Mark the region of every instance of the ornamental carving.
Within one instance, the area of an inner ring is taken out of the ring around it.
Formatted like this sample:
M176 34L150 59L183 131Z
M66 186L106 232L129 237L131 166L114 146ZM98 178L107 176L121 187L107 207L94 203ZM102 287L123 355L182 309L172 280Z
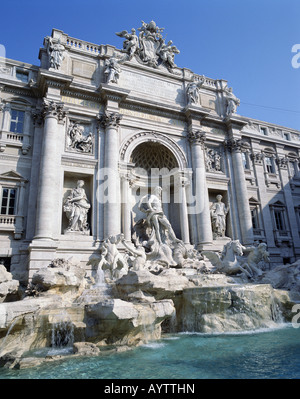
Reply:
M222 171L221 164L221 156L218 150L216 149L211 148L207 148L206 151L205 157L206 171L209 172L218 172Z
M251 155L251 159L253 160L254 164L262 165L262 164L264 157L264 153L260 152L254 153L254 151Z
M80 125L76 122L71 122L67 132L67 144L68 150L75 151L81 153L92 154L93 152L93 144L92 133L90 132L86 134L84 127L84 126Z
M100 126L104 128L111 127L118 128L120 124L121 118L122 120L122 116L120 113L114 112L108 113L110 112L105 112L105 114L101 115L99 119Z
M153 20L149 23L142 22L142 27L138 28L139 33L138 37L134 28L132 29L130 34L125 30L116 33L116 35L125 39L123 43L123 49L121 50L125 55L127 61L132 59L135 56L138 62L156 68L163 64L167 68L169 72L173 73L173 70L176 66L174 62L174 55L180 53L178 49L174 46L172 41L170 40L166 43L162 35L164 28L159 28Z
M188 141L192 144L199 144L202 146L204 146L204 143L206 139L206 135L205 132L201 131L192 131L187 134Z
M250 144L242 140L242 139L231 138L226 140L225 140L224 144L226 149L230 152L242 152L249 151L250 147Z
M287 169L288 162L288 158L286 157L277 157L276 161L278 165L278 167L283 169Z
M49 116L54 117L59 121L63 121L66 115L66 111L64 108L64 103L60 102L59 103L52 100L49 100L45 98L43 100L43 109L42 113L44 117L45 117Z

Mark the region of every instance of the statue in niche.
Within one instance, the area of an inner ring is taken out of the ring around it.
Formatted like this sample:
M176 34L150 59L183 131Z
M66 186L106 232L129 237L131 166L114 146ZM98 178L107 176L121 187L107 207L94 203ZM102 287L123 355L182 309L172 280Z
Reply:
M230 116L236 113L237 107L238 106L240 105L240 100L233 94L232 89L233 88L228 88L228 86L226 86L224 90L225 91L226 103L226 116Z
M65 48L61 43L61 41L59 38L57 43L54 43L53 38L49 37L47 37L47 52L49 56L50 67L57 70L59 69L61 65L64 58L64 54Z
M172 246L180 241L176 236L170 223L163 211L162 206L162 201L161 197L162 193L162 188L158 186L154 188L154 193L143 197L140 201L139 205L139 209L146 214L146 223L151 229L151 233L148 241L144 241L143 244L148 250L147 255L147 260L156 260L167 265L177 265L173 258L172 250Z
M117 58L115 54L114 55L105 61L105 68L104 73L106 76L106 83L118 83L118 81L121 71L120 64L122 60Z
M221 196L220 194L216 196L217 201L212 205L210 211L212 222L213 238L216 239L219 237L225 237L226 225L226 216L229 210L226 206L222 201L222 194Z
M221 157L218 151L217 151L213 149L207 149L206 154L206 170L209 172L217 172L221 171Z
M131 29L131 33L128 33L126 29L121 32L117 32L116 35L120 37L122 37L126 39L123 44L123 49L120 51L127 53L129 57L128 56L128 60L131 60L137 50L139 45L138 40L138 36L136 35L136 31L133 27L133 29Z
M89 226L87 222L87 218L88 212L91 206L88 200L84 189L83 188L84 184L84 180L78 180L77 183L76 188L72 189L71 193L66 199L64 203L63 209L66 215L69 220L69 225L65 233L76 232L83 234L89 235Z
M69 148L72 149L85 153L92 153L93 150L92 133L87 134L89 135L84 135L84 130L83 126L79 126L77 122L75 122L70 125L68 132L69 144Z

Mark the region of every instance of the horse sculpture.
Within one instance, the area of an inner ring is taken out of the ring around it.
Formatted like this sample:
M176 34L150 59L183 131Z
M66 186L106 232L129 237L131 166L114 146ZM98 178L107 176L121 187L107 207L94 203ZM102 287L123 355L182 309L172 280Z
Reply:
M218 253L210 251L203 251L202 255L206 256L211 262L214 267L215 265L215 271L227 274L228 275L232 275L240 273L245 273L250 279L252 276L252 272L247 264L241 265L238 259L239 256L243 256L243 252L246 248L242 246L239 240L232 240L225 245L223 250L220 256Z

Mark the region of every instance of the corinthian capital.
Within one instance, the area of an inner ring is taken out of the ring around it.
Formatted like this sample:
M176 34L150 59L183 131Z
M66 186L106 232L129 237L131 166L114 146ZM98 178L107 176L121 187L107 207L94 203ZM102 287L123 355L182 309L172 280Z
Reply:
M249 151L250 147L249 143L246 142L241 139L231 138L226 140L225 140L224 144L225 148L231 152L234 151L234 152L238 152Z
M119 113L115 112L111 112L111 113L106 111L105 114L100 116L99 121L101 126L105 128L109 127L113 127L117 128L119 125L122 118L122 115Z
M62 122L66 115L66 111L64 108L64 103L60 102L55 102L55 101L44 98L43 101L43 116L45 117L49 116L54 117L59 121Z
M206 135L204 131L197 130L199 131L191 131L189 132L187 137L190 143L195 145L196 144L200 144L203 148L206 139Z

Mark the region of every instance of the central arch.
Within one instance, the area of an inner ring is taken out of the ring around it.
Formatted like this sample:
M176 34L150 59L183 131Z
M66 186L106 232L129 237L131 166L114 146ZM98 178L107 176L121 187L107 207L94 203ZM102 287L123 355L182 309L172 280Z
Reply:
M175 232L176 236L180 239L183 237L181 224L182 220L181 212L182 206L179 199L182 194L181 178L186 165L186 158L180 147L171 139L165 135L153 132L141 132L131 137L125 142L121 148L121 158L131 180L131 183L125 188L126 184L124 184L123 189L128 191L127 201L124 201L123 212L124 218L124 226L129 224L126 220L126 214L130 213L130 218L131 232L133 233L136 223L145 217L145 214L139 210L138 205L141 198L145 195L151 193L155 186L159 185L163 188L162 197L163 209Z

